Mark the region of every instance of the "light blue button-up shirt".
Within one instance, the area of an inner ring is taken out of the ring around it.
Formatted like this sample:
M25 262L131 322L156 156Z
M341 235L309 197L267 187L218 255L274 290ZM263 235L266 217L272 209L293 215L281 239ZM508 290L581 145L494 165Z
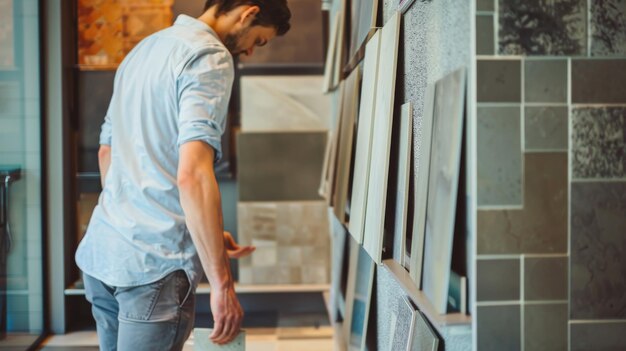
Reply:
M76 261L82 271L112 286L125 287L151 283L178 269L184 269L195 287L202 276L201 264L187 228L177 186L177 171L180 145L186 142L200 140L212 146L216 153L216 160L221 157L221 136L225 128L227 109L234 77L232 56L209 26L196 19L181 14L173 26L147 37L130 52L118 69L114 84L114 92L101 131L100 144L111 145L111 164L105 179L105 185L93 214L86 233L77 250Z

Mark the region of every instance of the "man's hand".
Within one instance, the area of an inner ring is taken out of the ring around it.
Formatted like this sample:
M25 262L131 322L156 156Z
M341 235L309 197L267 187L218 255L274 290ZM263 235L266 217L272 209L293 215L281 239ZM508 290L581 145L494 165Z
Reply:
M253 246L241 246L236 243L230 232L224 231L224 241L226 250L229 258L234 259L242 258L251 254L256 248Z
M215 344L224 344L233 340L239 333L243 316L243 311L235 294L234 288L232 286L222 289L211 289L210 297L211 309L213 314L214 322L213 332L209 337Z

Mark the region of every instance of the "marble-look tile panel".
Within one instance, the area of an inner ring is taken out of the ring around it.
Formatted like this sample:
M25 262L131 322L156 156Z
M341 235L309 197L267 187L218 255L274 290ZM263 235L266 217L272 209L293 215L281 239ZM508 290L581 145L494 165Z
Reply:
M521 351L521 314L519 305L507 305L503 306L477 306L477 350L484 351Z
M543 151L547 150L556 151L568 151L568 108L564 106L554 106L536 107L525 107L524 122L524 151Z
M626 103L626 85L622 79L619 79L620 75L626 72L626 60L620 59L572 59L571 64L571 86L572 102L584 104L618 103Z
M526 60L524 64L525 87L524 89L526 102L557 103L563 103L567 102L568 66L567 60Z
M522 189L522 157L520 107L479 107L477 117L477 132L478 204L482 206L519 206L523 204Z
M586 55L586 0L563 0L559 1L537 0L499 0L499 53L505 55Z
M494 55L495 53L494 21L494 15L476 15L476 55Z
M536 300L568 300L568 257L526 257L524 264L524 298L529 301Z
M326 144L327 132L311 132L267 133L240 133L237 138L237 162L239 193L239 201L288 201L317 200L321 199L318 193Z
M567 189L568 180L567 171L567 153L526 153L525 157L524 178L524 207L520 210L478 210L477 236L478 254L546 253L567 253L567 210L568 206Z
M623 332L626 330L626 321L614 322L603 322L595 321L590 323L570 323L570 339L571 351L617 351L626 350L626 339Z
M626 261L626 235L624 235L626 226L626 182L614 182L606 183L598 182L588 183L576 182L571 184L571 224L570 297L570 318L575 319L626 319Z
M626 178L626 107L581 107L572 109L572 130L571 134L572 142L572 174L574 178Z
M520 60L478 60L477 65L477 72L478 102L521 102L521 64Z
M590 0L590 31L591 43L590 52L592 56L622 56L626 55L626 0Z
M568 336L567 331L568 327L567 308L567 303L560 304L550 304L524 305L524 351L568 351Z
M477 261L477 301L511 301L520 299L520 259L501 259L485 260L481 259Z

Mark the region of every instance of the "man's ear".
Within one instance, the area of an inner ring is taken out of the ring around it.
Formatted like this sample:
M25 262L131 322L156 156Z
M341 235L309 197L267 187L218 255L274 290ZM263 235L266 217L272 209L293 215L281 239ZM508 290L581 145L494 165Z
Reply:
M260 11L260 10L259 6L253 5L251 5L240 14L240 22L245 25L249 25L254 20L256 16Z

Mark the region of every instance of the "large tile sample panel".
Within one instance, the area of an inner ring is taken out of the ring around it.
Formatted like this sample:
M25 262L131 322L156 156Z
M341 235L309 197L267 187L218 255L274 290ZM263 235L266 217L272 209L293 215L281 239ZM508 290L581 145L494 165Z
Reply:
M477 139L478 205L483 206L519 206L523 205L522 190L522 157L520 107L479 107L477 118Z
M330 126L330 97L323 94L319 88L323 80L323 76L241 76L241 127L243 132L286 131L299 131L328 130Z
M584 183L574 182L571 186L571 269L570 290L571 294L570 313L572 319L626 319L626 295L623 290L626 285L626 237L625 233L626 223L626 182L602 182Z
M102 125L109 106L113 91L115 71L81 71L78 75L78 87L77 91L78 99L77 103L79 124L79 161L78 170L81 172L99 172L97 152L99 148L99 137Z
M478 254L550 253L567 253L567 210L568 206L567 187L568 182L567 169L567 153L529 153L525 154L524 181L524 208L519 210L478 210L477 245Z
M319 0L287 0L292 15L290 21L291 27L289 31L286 35L277 37L272 40L265 46L255 48L253 56L240 55L240 62L244 64L273 64L277 65L304 64L319 64L323 63L323 46L321 38L323 29L321 4Z
M610 59L572 59L571 64L571 73L572 81L571 86L572 102L583 104L610 103L626 103L626 84L623 83L623 79L619 79L621 73L626 72L626 60Z
M375 271L375 263L365 251L361 245L351 238L349 238L350 246L350 261L346 294L346 315L343 322L344 331L344 335L349 345L351 350L361 350L365 349L366 335L371 307L372 293Z
M423 275L423 291L440 314L446 312L454 230L459 179L464 119L464 108L466 77L464 69L459 69L437 82L436 86L430 170L428 187L429 191L427 205L425 233Z
M626 55L626 0L590 0L590 28L589 28L591 40L590 54L593 56L622 56Z
M256 245L256 250L251 256L240 259L239 266L239 282L243 284L327 284L330 279L330 254L328 213L326 203L321 201L313 202L239 202L238 207L238 235L241 245Z
M477 307L477 342L478 346L477 350L484 351L521 351L521 318L520 305L506 305L502 306L481 306Z
M572 144L572 177L577 178L626 178L626 107L577 107L572 110L572 130L571 134Z
M523 338L525 351L541 351L545 350L568 351L567 337L568 338L567 330L568 326L567 303L565 303L526 305L524 307L524 333Z
M369 171L370 175L368 186L367 203L365 222L364 241L363 246L376 263L381 264L388 179L393 116L396 75L401 17L400 13L396 11L385 25L381 33L380 56L378 64L379 71L375 101L375 116L373 129L371 159L376 162L371 162Z
M587 15L586 0L565 0L556 2L540 0L498 0L500 25L499 36L499 53L506 55L584 55L587 51L586 39Z
M582 322L570 324L570 339L571 351L617 351L626 350L626 339L624 336L624 330L626 330L626 321L608 321L604 322L598 321L592 321L587 323Z
M239 197L240 201L267 201L320 200L318 192L327 136L327 132L300 132L296 133L243 133L238 135L237 142Z

